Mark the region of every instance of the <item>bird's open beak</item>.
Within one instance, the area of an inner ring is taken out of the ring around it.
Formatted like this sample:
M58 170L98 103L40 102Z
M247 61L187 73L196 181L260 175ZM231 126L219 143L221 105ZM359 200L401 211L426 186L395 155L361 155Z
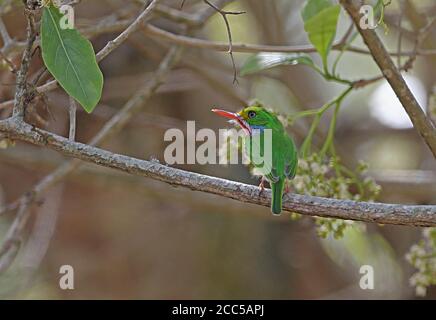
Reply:
M238 119L240 116L236 113L231 112L219 109L212 109L211 111L221 116L234 120L238 120Z
M232 120L232 122L235 122L241 126L241 128L249 134L251 135L251 128L249 124L237 113L227 111L219 109L212 109L211 111L221 116Z

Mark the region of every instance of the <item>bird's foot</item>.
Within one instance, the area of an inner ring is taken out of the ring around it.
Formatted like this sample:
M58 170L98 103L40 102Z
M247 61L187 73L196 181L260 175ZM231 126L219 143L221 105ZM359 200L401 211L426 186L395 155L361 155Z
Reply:
M264 193L265 188L264 183L265 183L265 179L263 176L260 181L259 188L259 196L262 195L263 191Z
M285 194L290 193L292 190L290 186L288 181L286 181L285 184L285 191L284 189Z

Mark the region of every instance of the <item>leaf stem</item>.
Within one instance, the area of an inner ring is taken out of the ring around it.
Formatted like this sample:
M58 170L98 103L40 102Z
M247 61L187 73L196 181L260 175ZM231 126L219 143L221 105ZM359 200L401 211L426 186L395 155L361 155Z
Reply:
M339 111L339 108L344 98L352 91L353 87L350 86L338 96L318 109L314 110L309 110L301 112L296 115L291 117L293 119L304 116L314 115L316 116L312 123L311 127L309 130L308 134L303 143L300 152L303 158L306 158L310 152L310 148L312 143L313 136L315 132L324 113L333 105L337 106L335 110L336 116L334 113L334 123L330 125L329 133L323 147L321 153L324 149L324 154L332 143L334 136L335 127L336 123L336 118Z

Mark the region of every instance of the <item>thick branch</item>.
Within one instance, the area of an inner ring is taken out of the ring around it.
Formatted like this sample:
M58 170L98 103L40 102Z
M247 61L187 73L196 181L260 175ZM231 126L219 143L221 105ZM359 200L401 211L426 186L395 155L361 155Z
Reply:
M57 151L64 155L80 159L84 161L130 173L135 175L147 177L177 186L182 186L195 190L215 194L242 201L266 206L270 205L270 191L265 192L260 195L257 187L236 182L177 169L152 161L147 161L113 153L93 146L71 141L65 138L13 119L0 121L0 131L12 139L16 139L47 147ZM283 206L284 210L312 216L329 217L387 224L418 226L436 226L436 206L422 206L390 204L359 202L324 198L292 194L288 194L284 197Z
M340 0L342 5L352 18L364 41L368 47L375 61L394 91L410 118L415 128L423 138L436 159L436 129L421 108L406 83L383 44L374 30L370 29L361 29L359 23L361 18L358 5L355 5L355 1L351 0Z

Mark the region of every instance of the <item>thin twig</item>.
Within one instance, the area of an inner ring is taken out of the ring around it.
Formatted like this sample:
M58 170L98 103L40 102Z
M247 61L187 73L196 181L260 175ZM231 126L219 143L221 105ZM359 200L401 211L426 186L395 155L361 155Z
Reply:
M351 21L350 25L345 33L339 42L339 44L346 45L348 41L348 39L352 33L354 28L354 23L352 22Z
M169 51L160 64L151 82L147 82L124 106L119 112L108 121L94 138L88 143L91 145L97 145L101 143L117 132L128 123L128 121L141 111L146 102L154 93L163 82L166 76L172 68L179 58L181 50L177 45L171 47ZM18 225L25 225L29 215L29 207L35 200L39 196L48 188L64 178L82 163L76 159L66 162L41 180L28 192L18 200L18 214L9 230L8 234L22 233L16 230ZM4 254L0 254L0 272L6 270L10 266L14 259L21 243L21 239L10 241L11 238L7 237L4 241L2 248L0 250ZM212 14L207 11L199 13L200 26L204 25ZM15 206L15 203L5 207L10 209ZM223 0L220 2L227 2L230 0ZM0 216L3 212L0 209Z
M33 44L36 38L35 22L34 17L34 13L29 10L25 10L27 19L27 41L26 48L23 54L20 68L17 73L17 82L15 96L14 101L13 116L23 118L28 97L27 86L27 75L31 60L32 56L32 52Z
M33 198L31 194L27 193L21 198L17 215L16 216L4 239L2 247L0 249L0 274L6 270L14 260L17 254L20 247L22 241L21 237L22 231L27 221L29 216L28 212L30 204L33 202Z
M404 1L402 0L399 1L400 12L398 22L398 32L399 32L397 44L397 68L400 68L401 66L401 61L402 41L403 35L402 26L402 22L404 14Z
M4 240L3 245L0 249L0 273L6 270L14 260L17 252L21 243L21 237L22 231L29 217L31 206L38 195L43 191L66 175L80 164L76 161L69 161L44 178L19 200L18 212ZM177 59L179 51L177 48L172 48L161 64L152 82L147 84L142 88L131 98L120 112L111 119L90 142L91 145L99 144L109 136L124 126L133 115L140 110L144 99L148 99L160 85L164 77L173 64ZM130 26L109 45L102 49L100 59L104 58L111 52L124 42L127 38L151 12L148 6L134 23L134 29ZM27 58L28 52L32 47L34 39L34 33L29 32L28 35L28 45L24 54ZM27 70L25 70L24 77L24 81L26 80ZM23 95L27 93L27 89L25 87ZM154 0L153 3L155 3L160 0ZM22 121L21 116L17 120ZM147 10L148 14L144 14Z
M0 34L3 40L3 44L4 46L8 46L11 42L12 44L12 40L10 36L4 23L2 18L0 16Z
M82 163L76 160L71 160L66 162L41 180L28 192L24 196L18 200L18 213L8 232L8 236L6 237L0 250L0 273L8 268L13 260L10 253L17 251L21 241L20 237L21 229L17 230L18 226L25 225L29 217L30 207L38 196L48 188L62 179ZM133 117L141 111L144 104L153 94L161 84L167 74L179 57L180 51L179 47L173 46L162 61L151 82L147 82L123 107L119 112L110 119L89 143L89 145L99 145L121 129ZM0 215L2 215L3 211L0 211Z
M104 48L96 55L98 61L103 59L114 50L118 47L134 32L140 28L145 21L150 18L153 11L160 0L153 0L140 15L136 18L134 22L129 25L120 35L113 40L108 42Z
M235 62L233 54L233 46L232 35L230 25L228 20L227 15L238 15L246 13L245 11L225 11L219 8L212 3L207 0L203 0L206 4L213 8L215 11L221 15L225 23L228 36L228 42L229 40L228 48L228 52L231 58L232 65L234 73L233 82L233 83L237 83L238 82L237 77L237 71Z
M228 51L229 47L228 43L207 40L178 35L149 24L148 24L142 29L145 34L153 37L173 43L179 44L185 46L208 49L219 51ZM269 45L241 43L232 42L232 51L235 52L254 53L265 52L292 53L312 53L317 51L312 45L297 45L291 46ZM368 55L371 52L367 49L352 46L346 46L345 50L349 52ZM436 50L426 49L428 50L418 50L417 55L436 55ZM338 42L332 46L332 50L339 51L344 50L345 44ZM416 54L412 51L406 51L401 53L401 56L410 56ZM397 52L388 52L392 56L398 56Z
M148 35L180 45L201 48L210 49L220 51L228 51L229 45L226 43L216 42L179 35L177 35L148 24L143 29ZM295 46L282 46L260 45L240 43L232 43L232 52L250 52L254 53L263 52L303 53L311 53L317 51L314 47L309 45ZM413 51L401 52L401 56L413 57L417 55L424 56L436 54L436 50L426 49L420 49ZM128 25L130 20L122 20L108 27L100 28L99 32L112 32ZM37 92L42 93L56 89L58 86L56 79L36 88ZM346 51L365 55L370 54L369 50L351 46L346 46ZM0 103L0 109L8 108L13 106L13 99ZM332 46L332 50L342 51L344 47L340 42ZM388 52L392 56L398 56L397 52ZM92 33L89 29L87 32Z
M74 98L70 96L69 99L69 140L71 141L75 141L76 133L76 120L77 104Z
M47 192L46 199L42 205L36 210L35 214L36 218L29 236L25 244L22 249L22 254L19 267L25 269L27 274L25 275L26 279L25 281L32 282L34 279L33 275L38 269L49 247L50 242L56 230L56 225L60 211L63 202L64 184L60 184L57 188L53 188Z
M131 112L130 109L135 107L134 99L144 102L156 91L159 86L160 82L164 78L178 58L178 51L177 46L173 46L173 47L162 61L157 72L153 78L152 82L148 84L150 89L149 92L145 92L143 97L135 95L132 99L128 101L119 113L111 119L120 119L124 122L133 117L135 113L140 111ZM59 168L48 175L35 185L29 193L36 196L40 195L46 189L60 180L70 172L74 170L78 163L73 161L69 161L59 167ZM27 195L23 195L23 197L16 201L0 209L0 216L8 212L14 211L18 209L21 199ZM208 10L198 13L198 27L203 26L213 13ZM107 123L105 127L100 131L110 131L114 121ZM231 2L233 0L221 0L221 3ZM120 117L119 114L124 114L127 113L127 116ZM91 142L97 143L95 139ZM119 130L120 126L116 128Z

